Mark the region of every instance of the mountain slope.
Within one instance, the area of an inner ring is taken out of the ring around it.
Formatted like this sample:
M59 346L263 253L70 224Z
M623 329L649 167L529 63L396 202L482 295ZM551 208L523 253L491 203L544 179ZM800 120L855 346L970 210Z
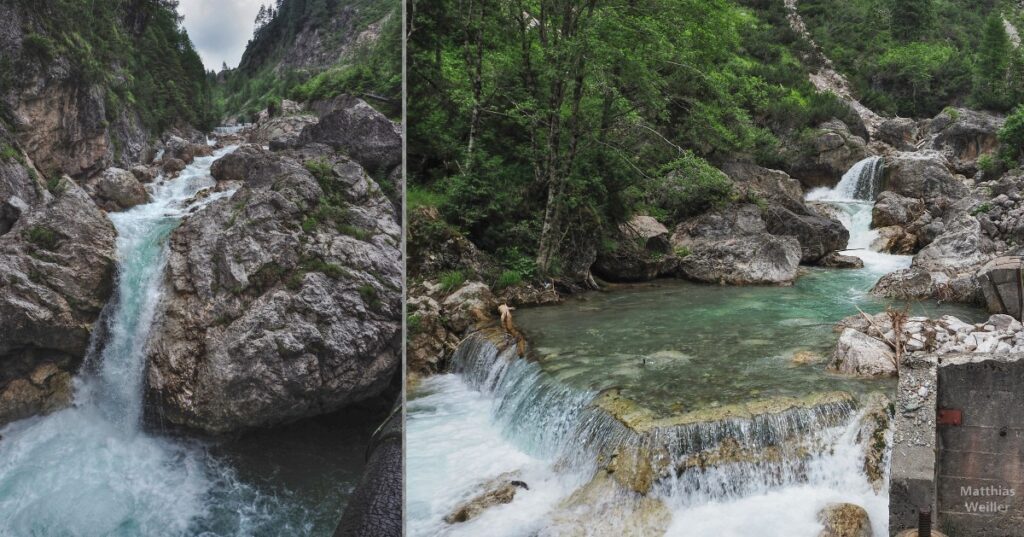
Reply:
M261 10L255 32L246 49L238 68L218 74L218 110L224 114L249 119L273 102L288 99L303 101L327 100L343 93L357 94L370 100L387 114L398 115L401 99L401 16L400 3L394 0L279 0L274 8Z

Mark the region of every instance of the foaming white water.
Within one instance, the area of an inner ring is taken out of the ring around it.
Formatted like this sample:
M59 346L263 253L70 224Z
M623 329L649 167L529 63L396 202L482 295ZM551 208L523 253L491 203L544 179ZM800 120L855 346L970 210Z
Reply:
M656 429L643 434L628 430L609 415L586 404L595 394L563 391L533 363L516 357L514 345L501 351L478 334L465 340L453 358L457 373L427 379L408 403L407 437L408 533L413 536L442 535L535 535L547 526L560 503L593 477L598 459L607 460L612 453L659 457L667 451L674 467L697 453L729 442L757 454L766 449L776 450L762 461L723 464L705 469L691 467L679 476L661 478L653 493L670 508L673 518L670 534L691 537L739 537L741 528L757 529L765 520L761 512L748 509L762 505L787 512L774 515L778 535L813 537L822 529L816 514L830 499L854 502L867 508L878 529L886 526L887 502L884 495L876 495L863 475L861 446L856 441L859 420L845 404L823 405L812 411L795 411L762 420L734 420ZM518 491L513 503L488 508L477 518L464 523L448 524L443 519L459 505L483 492L481 484L507 472L515 472L515 479L525 481L531 489ZM603 512L600 508L587 517L597 529L615 521L622 513ZM801 499L806 504L792 511L785 502Z
M507 436L508 432L494 422L495 400L467 385L461 376L448 374L427 379L418 389L423 395L408 401L407 444L416 447L407 451L407 505L408 531L410 536L516 536L533 534L543 527L546 513L583 482L580 475L556 473L550 459L529 454ZM468 522L450 525L442 520L456 506L480 493L479 484L507 472L516 472L516 478L528 484L529 490L519 489L512 504L494 507Z
M872 250L872 244L878 237L878 230L871 229L872 211L883 171L883 160L879 157L869 157L857 163L846 172L835 188L822 187L811 190L806 196L806 200L829 203L840 209L839 220L850 233L847 249L841 253L861 258L864 262L866 270L881 275L909 267L913 256L888 254Z
M162 275L166 260L166 240L185 214L232 193L217 193L190 204L189 199L200 190L215 184L209 173L211 163L232 148L198 159L175 180L160 180L151 188L152 202L109 216L117 230L118 279L115 295L106 309L81 375L76 380L75 406L50 415L11 423L0 432L0 536L114 536L251 535L257 519L266 518L265 501L236 479L230 470L212 461L203 446L148 433L142 426L144 348L162 290ZM206 528L230 529L207 534Z
M886 535L888 531L888 507L887 482L881 488L882 492L876 493L863 473L863 448L856 440L860 415L845 426L832 429L824 434L832 448L810 459L805 466L806 477L803 482L781 487L764 487L760 490L724 500L701 497L700 493L685 495L674 492L662 496L673 511L672 523L665 535L672 537L738 537L749 535L772 537L817 536L823 525L816 519L820 510L830 503L851 503L865 508L869 515L875 535ZM708 471L727 479L731 476L728 468L717 467Z

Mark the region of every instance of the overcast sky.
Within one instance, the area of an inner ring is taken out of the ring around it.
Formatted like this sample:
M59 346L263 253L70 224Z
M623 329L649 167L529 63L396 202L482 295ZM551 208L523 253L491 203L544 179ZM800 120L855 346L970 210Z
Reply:
M230 67L236 67L253 32L255 19L260 7L261 3L271 3L267 0L181 0L179 9L184 18L184 24L196 48L208 70L220 71L223 61Z

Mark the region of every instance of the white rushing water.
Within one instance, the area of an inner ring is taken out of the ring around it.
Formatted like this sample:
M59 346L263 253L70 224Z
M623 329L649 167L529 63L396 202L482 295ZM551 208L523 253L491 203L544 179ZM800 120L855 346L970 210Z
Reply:
M806 196L807 201L830 203L840 209L838 216L841 222L850 232L848 250L841 253L860 257L865 262L865 269L880 275L909 267L913 256L889 254L875 251L871 245L878 237L878 230L871 229L872 211L882 177L884 163L881 157L873 156L858 162L846 173L834 188L823 187L812 190Z
M791 413L763 422L697 424L638 437L601 412L593 411L587 404L595 394L571 390L543 374L536 364L478 344L478 337L465 341L453 359L456 373L427 378L408 403L407 442L408 529L411 536L523 536L536 534L549 524L561 503L593 477L599 451L638 448L637 453L657 453L644 447L665 445L680 459L727 438L749 447L787 446L770 439L796 430L818 454L808 458L791 456L803 447L781 448L781 461L731 463L702 470L692 469L677 477L663 479L651 493L668 507L673 517L665 535L684 537L728 537L752 534L784 537L815 536L822 529L816 514L830 502L851 502L867 508L876 532L883 534L887 524L887 495L875 493L864 474L862 446L855 440L860 420L845 407ZM510 472L530 487L518 491L512 504L494 506L468 522L450 525L443 520L456 506L480 493L480 483ZM597 529L618 522L622 512L599 508L585 519Z
M162 291L167 238L187 213L232 193L222 191L190 205L186 201L199 191L215 184L208 171L212 162L232 149L224 149L209 157L200 157L174 180L160 180L151 188L152 202L109 215L117 230L118 275L115 296L104 312L103 325L94 335L93 348L77 380L74 407L10 424L0 431L0 536L117 536L254 535L269 522L273 503L236 479L232 471L212 458L202 444L153 434L142 428L144 348Z

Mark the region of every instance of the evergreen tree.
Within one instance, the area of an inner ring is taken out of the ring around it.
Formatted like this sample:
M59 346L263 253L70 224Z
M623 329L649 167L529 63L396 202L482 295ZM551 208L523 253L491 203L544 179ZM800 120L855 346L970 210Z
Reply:
M934 9L933 0L894 0L892 12L892 34L897 39L905 41L916 41L927 35L934 19Z
M1004 26L1001 15L997 12L993 12L988 18L985 25L979 50L975 73L974 100L981 107L999 110L1006 110L1010 106L1007 83L1011 57L1013 53L1012 46Z

